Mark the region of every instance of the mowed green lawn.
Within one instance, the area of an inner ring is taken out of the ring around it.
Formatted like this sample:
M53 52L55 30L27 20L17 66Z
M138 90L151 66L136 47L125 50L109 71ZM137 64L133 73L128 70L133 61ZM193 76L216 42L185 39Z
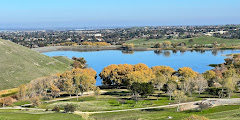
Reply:
M134 111L119 112L113 113L108 113L94 114L89 117L96 120L165 120L170 116L174 118L170 120L180 120L194 114L207 117L211 119L212 120L239 120L240 118L240 105L230 105L228 106L222 106L211 108L204 110L203 111L203 112L195 110L190 111L176 112L176 108L155 109L148 110Z
M156 91L154 95L149 96L149 98L139 98L139 101L135 102L135 101L131 99L131 92L126 90L124 91L119 91L115 90L117 91L110 91L106 93L101 95L97 98L96 96L87 96L79 97L78 102L76 98L60 101L48 103L43 103L43 104L39 106L39 108L46 109L51 109L55 107L55 106L59 106L61 110L65 107L63 106L67 104L72 104L77 107L75 108L79 111L93 112L96 111L106 111L117 110L128 109L139 108L156 106L167 105L170 103L173 104L176 102L173 100L170 101L169 98L165 93L161 93L161 96L157 98L157 93L160 91ZM204 99L204 95L202 95L201 98L194 97L190 97L189 96L188 101L196 101L202 99Z
M152 47L157 43L162 43L164 41L171 41L173 43L179 43L183 42L187 44L187 46L193 45L196 44L198 45L203 44L211 44L216 41L220 44L224 43L226 46L239 45L240 45L240 39L224 39L215 37L203 36L201 37L197 37L185 39L155 39L145 40L147 39L135 39L127 41L126 43L132 43L136 45L136 47ZM189 39L193 39L193 42L189 42Z
M53 113L41 112L43 113L26 112L19 110L0 110L0 120L83 120L81 116L73 114L63 113Z
M43 104L39 106L39 108L46 109L51 109L55 107L53 106L59 106L61 110L62 109L64 108L64 105L69 104L74 104L72 105L76 106L76 110L81 111L91 112L98 111L106 111L117 110L128 109L146 107L155 106L166 105L170 102L174 102L173 100L171 101L167 100L169 99L165 97L160 97L158 101L154 99L155 100L147 99L143 100L139 100L137 103L133 100L125 100L124 104L118 103L118 97L108 96L110 95L103 96L103 95L98 98L97 98L94 96L89 96L81 97L77 102L77 99L76 98L67 100L54 102L50 103L43 103Z

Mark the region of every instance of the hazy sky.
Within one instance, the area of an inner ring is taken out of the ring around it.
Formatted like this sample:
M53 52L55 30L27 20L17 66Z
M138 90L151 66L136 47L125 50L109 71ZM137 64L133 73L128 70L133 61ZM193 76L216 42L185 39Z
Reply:
M149 26L172 25L204 25L227 24L240 24L240 0L1 0L0 5L0 26L9 26L42 25L65 26Z

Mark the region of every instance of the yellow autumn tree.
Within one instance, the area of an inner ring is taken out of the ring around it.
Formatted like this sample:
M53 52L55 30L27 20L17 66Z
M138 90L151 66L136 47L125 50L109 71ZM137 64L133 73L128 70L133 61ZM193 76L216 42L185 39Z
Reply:
M93 45L98 46L107 46L112 45L106 42L94 42Z
M74 69L72 70L74 83L76 95L78 95L78 92L81 92L82 93L86 91L93 90L93 89L95 86L96 81L95 77L96 79L96 73L97 75L96 71L95 71L91 68L82 69L78 68L76 69Z
M82 44L80 45L92 45L94 43L85 41L80 43Z
M182 77L180 86L181 88L184 92L190 94L188 95L192 95L192 92L194 88L194 82L195 84L194 80L197 75L197 73L190 68L188 67L182 67L184 68L179 68L178 73L180 77Z
M182 67L184 68L179 68L178 72L179 74L179 76L183 77L185 79L189 78L193 78L197 76L197 73L194 71L189 67Z
M203 73L203 77L208 81L208 85L211 87L213 85L216 78L216 73L214 71L210 70L211 71L205 71L207 72Z
M168 66L155 66L151 68L154 74L158 77L158 76L162 76L166 77L167 81L168 81L168 80L172 75L175 71L174 69Z
M70 95L71 98L71 96L74 92L75 89L73 84L73 80L71 79L66 79L68 80L64 81L64 86L63 84L64 88L64 89L67 93L68 94Z
M129 73L127 77L128 77L129 83L132 84L134 82L141 83L145 83L149 82L155 78L155 76L150 68L146 65L142 63L140 63L133 66L134 67L132 72Z
M155 79L152 80L152 82L157 89L160 90L163 86L163 85L167 83L167 82L171 77L174 72L174 69L170 67L166 66L155 66L150 69L152 70L154 75L156 76Z
M171 42L169 41L164 41L163 44L163 46L167 48L171 46Z
M26 98L27 86L25 85L20 85L18 88L18 94L17 95L19 100L24 100Z
M95 71L91 68L84 68L86 69L77 68L75 69L70 70L72 71L67 71L61 74L58 74L58 83L64 85L61 85L66 92L71 95L71 94L75 93L78 96L80 92L82 93L86 91L93 90L94 86L95 88L96 78L95 80L97 72Z
M103 81L103 84L108 85L126 86L133 82L151 82L149 81L156 77L155 76L152 71L147 65L141 63L134 65L124 64L114 65L110 65L104 68L100 74L99 75Z
M54 99L58 96L60 95L60 89L56 86L53 84L51 86L51 93L54 98Z
M121 64L117 65L110 65L104 68L102 71L99 75L103 81L103 84L108 85L115 85L119 86L128 84L127 75L131 72L132 72L134 67L132 66L134 65L124 64Z

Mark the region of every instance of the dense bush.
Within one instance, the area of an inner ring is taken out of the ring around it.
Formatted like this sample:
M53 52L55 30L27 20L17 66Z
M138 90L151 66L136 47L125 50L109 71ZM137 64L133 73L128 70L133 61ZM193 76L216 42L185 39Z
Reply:
M59 106L54 106L54 109L53 107L52 111L59 112L60 112L60 110Z
M64 106L64 110L66 113L71 112L73 113L76 109L76 107L72 104L68 104Z

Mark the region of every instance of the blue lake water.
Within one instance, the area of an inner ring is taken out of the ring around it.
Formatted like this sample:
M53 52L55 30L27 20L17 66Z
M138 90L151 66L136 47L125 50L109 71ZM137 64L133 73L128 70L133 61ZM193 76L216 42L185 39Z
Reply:
M130 64L134 64L143 63L150 67L154 66L161 65L169 66L177 70L182 67L190 67L195 71L202 73L206 71L207 70L214 69L211 67L207 65L212 64L219 64L224 62L225 56L223 56L223 55L235 53L240 53L240 50L208 50L203 52L197 51L190 51L182 52L178 51L176 52L168 50L156 51L135 51L132 53L127 53L117 50L110 50L106 51L91 51L87 52L65 51L59 51L42 53L44 54L51 57L56 56L65 56L69 58L76 57L84 57L87 61L88 66L94 69L99 74L102 70L105 67L112 64L123 64L125 63ZM101 80L99 76L98 75L96 85L101 85Z

